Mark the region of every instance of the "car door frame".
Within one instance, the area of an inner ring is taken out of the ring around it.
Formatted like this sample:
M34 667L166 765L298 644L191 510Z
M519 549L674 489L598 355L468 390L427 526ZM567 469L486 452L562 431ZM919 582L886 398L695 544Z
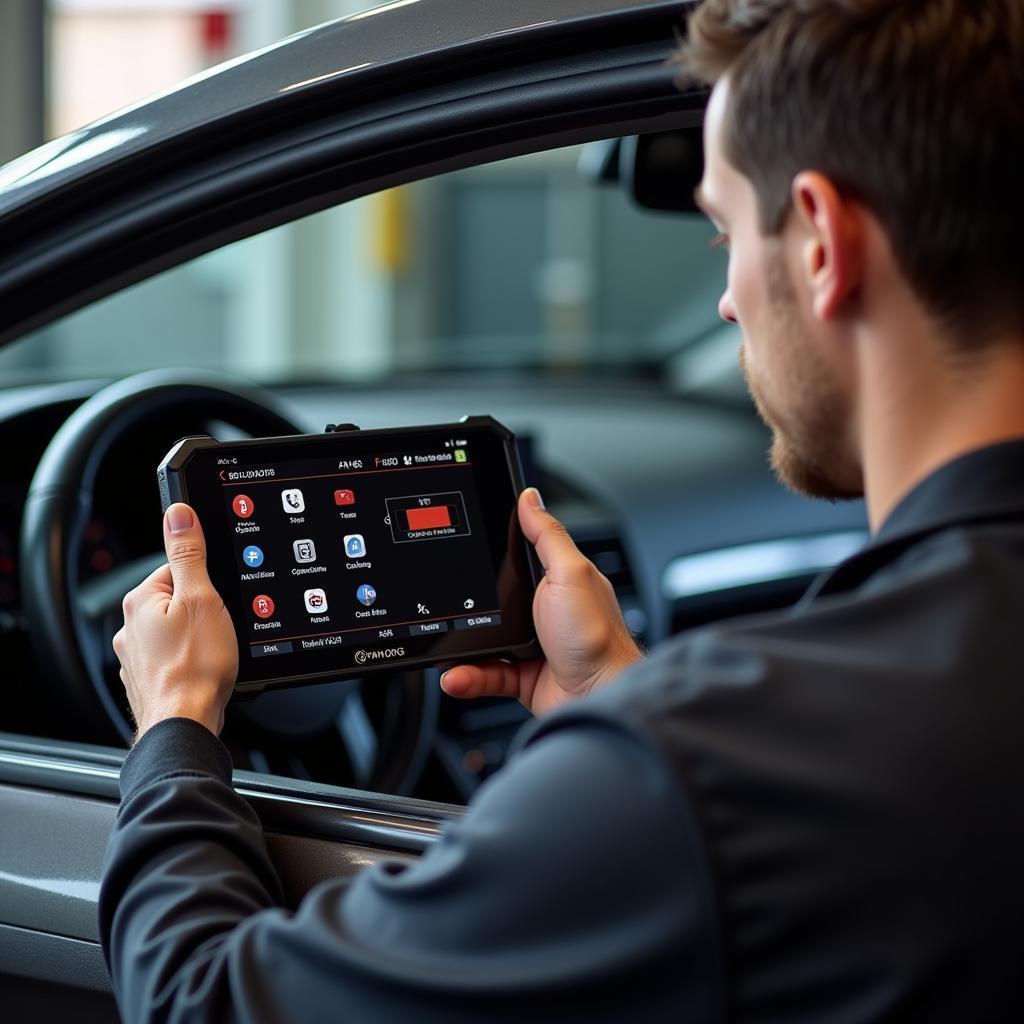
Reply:
M439 173L517 155L606 138L694 125L701 120L706 94L678 90L670 59L687 4L625 0L621 10L603 2L601 14L468 42L456 49L377 66L277 93L171 138L159 136L95 167L89 160L53 178L53 189L31 190L23 200L0 189L0 238L12 240L0 246L0 346L104 296L216 248L359 196ZM96 932L96 906L103 852L116 811L118 774L125 751L0 733L0 820L21 822L0 848L0 987L48 985L49 999L99 997L98 1019L110 1011L110 991ZM234 784L261 817L292 903L320 879L349 874L381 858L419 856L461 812L455 807L237 771Z

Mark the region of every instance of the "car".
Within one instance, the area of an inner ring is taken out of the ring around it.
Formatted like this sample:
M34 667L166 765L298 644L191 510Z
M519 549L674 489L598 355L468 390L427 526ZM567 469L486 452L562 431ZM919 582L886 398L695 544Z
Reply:
M0 755L0 983L6 1018L117 1020L97 935L96 906L104 847L116 812L118 771L133 730L111 646L124 594L161 561L156 465L178 437L203 431L225 438L317 431L344 418L365 428L449 421L465 413L491 413L517 430L526 473L590 559L611 579L631 629L648 646L703 622L790 605L814 574L856 550L868 537L863 506L811 504L780 489L766 464L767 436L735 370L736 330L715 320L724 267L689 196L699 177L704 91L680 87L671 58L689 4L671 0L401 0L303 32L52 142L0 169L0 360L7 382L0 395L0 640L6 672ZM351 874L383 857L418 857L503 760L527 713L510 701L457 702L441 694L435 670L281 691L232 708L224 735L236 763L235 784L260 815L291 905L322 878Z

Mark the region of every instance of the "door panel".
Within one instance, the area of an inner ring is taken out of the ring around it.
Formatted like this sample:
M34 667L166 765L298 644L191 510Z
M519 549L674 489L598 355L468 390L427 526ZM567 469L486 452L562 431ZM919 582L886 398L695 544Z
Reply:
M73 1008L76 1022L116 1019L98 938L97 901L105 846L116 815L118 771L125 751L77 744L56 744L0 734L0 939L0 997L5 1021L63 1019L62 1007ZM294 907L313 886L327 878L348 877L383 858L413 859L438 838L443 823L462 813L457 807L330 787L247 772L235 772L235 786L250 802L266 827L269 851L282 879L288 905Z

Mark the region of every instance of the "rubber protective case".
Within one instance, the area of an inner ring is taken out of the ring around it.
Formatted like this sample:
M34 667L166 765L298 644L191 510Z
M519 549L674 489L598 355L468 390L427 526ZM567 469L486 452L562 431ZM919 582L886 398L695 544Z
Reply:
M323 434L298 435L222 442L208 436L185 437L172 448L158 468L158 482L163 510L176 501L194 504L186 474L195 454L215 449L228 458L233 450L259 448L269 462L305 447L303 454L313 459L330 454L327 449L341 437L358 440L359 445L393 444L406 437L457 434L471 428L481 428L499 437L514 497L523 490L522 471L513 433L491 416L467 416L454 423L364 431L353 425L328 426ZM381 672L433 666L442 663L468 663L485 660L530 660L542 655L532 622L532 600L541 572L531 545L522 537L515 514L513 496L510 545L521 545L521 559L511 550L508 556L520 573L516 594L518 621L528 618L528 637L521 641L469 649L440 657L429 654L391 659L374 657L372 662L342 663L350 648L339 649L339 665L307 672L295 672L236 682L235 693L254 695L266 689L329 681ZM232 605L232 595L223 593L228 582L215 579L238 631L242 617ZM209 553L211 542L219 543L213 523L203 522ZM240 675L247 651L239 634Z

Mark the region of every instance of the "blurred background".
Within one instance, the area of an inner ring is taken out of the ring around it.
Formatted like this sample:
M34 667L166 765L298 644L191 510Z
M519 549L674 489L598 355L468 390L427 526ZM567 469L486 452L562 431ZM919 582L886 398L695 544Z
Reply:
M702 217L655 214L640 210L616 187L598 187L579 173L579 147L498 162L383 192L226 247L85 309L0 352L0 373L5 381L120 375L155 365L213 366L268 383L325 379L356 383L404 374L492 370L571 374L634 374L667 380L675 390L738 396L744 393L735 369L736 335L717 320L716 303L724 283L725 258L705 245L712 232ZM0 163L242 54L324 21L361 14L367 0L4 0L0 5Z

